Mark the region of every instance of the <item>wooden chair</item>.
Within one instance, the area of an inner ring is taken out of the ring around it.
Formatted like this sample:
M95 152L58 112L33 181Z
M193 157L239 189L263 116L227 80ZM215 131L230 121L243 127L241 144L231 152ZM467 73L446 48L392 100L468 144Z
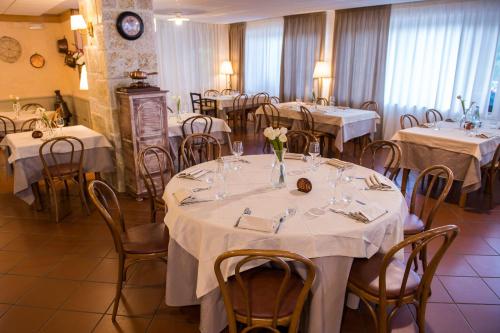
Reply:
M39 147L39 156L42 162L43 168L43 176L45 183L46 191L54 206L55 210L55 216L56 222L60 222L59 209L59 205L57 191L57 182L63 182L68 195L69 193L68 182L75 182L79 187L79 194L81 202L89 216L90 212L86 199L84 186L86 181L83 169L83 164L85 149L83 142L78 138L70 136L62 136L47 140ZM58 153L58 151L63 151L66 153Z
M254 250L247 249L225 252L216 259L214 268L224 302L228 318L229 333L237 333L237 322L247 325L241 333L253 332L257 327L271 327L273 332L277 332L277 326L288 326L288 332L297 333L303 307L315 277L315 267L311 260L290 252L274 250ZM287 262L282 259L293 260L305 266L307 273L304 281L297 273L293 272ZM261 266L242 272L244 265L265 260L273 264L276 268ZM237 257L244 257L235 264L233 276L228 277L226 282L220 266L224 265L224 271L228 271L228 264L235 261Z
M238 127L238 120L239 122L239 127L245 132L247 127L246 124L246 118L245 120L246 112L246 108L248 99L248 95L244 94L240 94L233 99L233 104L232 108L225 113L228 117L228 123L234 122L232 129L236 130Z
M236 93L239 94L241 93L239 91L227 88L222 90L221 91L220 95L231 95Z
M188 136L195 133L201 133L210 134L213 126L213 121L212 117L202 115L193 116L188 118L184 120L181 126L182 135L182 139L184 139ZM178 165L179 171L183 170L182 163L182 153L181 146L179 146L178 157Z
M203 115L211 115L215 117L217 115L217 111L216 106L217 105L216 100L208 98L202 98L201 94L197 93L190 93L190 95L192 106L193 112L202 114Z
M318 98L317 98L315 102L316 104L326 106L328 105L328 100L325 98L320 98L322 97Z
M300 130L292 130L287 132L286 136L287 138L286 147L288 152L292 153L307 154L309 150L309 146L311 142L315 142L318 140L311 133L306 131Z
M425 169L420 173L415 182L410 201L409 214L404 223L404 236L407 237L426 231L432 228L432 224L440 206L450 191L454 178L453 173L449 168L443 165L436 165ZM417 205L418 189L422 186L419 186L426 178L430 179L424 193L424 197ZM433 192L435 185L439 185L439 179L444 180L444 185L436 199L431 199L431 193ZM425 248L420 258L424 266L426 265L426 252ZM414 262L416 270L418 267L416 257Z
M314 137L316 137L320 144L321 155L325 157L325 146L327 149L330 153L330 147L334 139L333 135L326 133L317 131L315 127L315 121L313 116L311 112L306 107L301 105L300 110L302 116L302 120L301 125L303 130L310 132Z
M112 316L112 321L115 322L123 284L126 280L126 274L128 269L131 265L140 261L151 260L161 260L166 263L166 259L169 239L168 230L164 223L150 223L126 228L125 221L121 208L116 195L109 185L102 181L94 180L89 184L88 189L90 197L106 224L113 238L115 249L118 254L118 270L117 281Z
M269 102L273 104L279 104L281 103L279 97L275 96L271 96L269 99Z
M368 110L374 111L378 113L379 110L378 103L374 101L367 101L363 103L362 103L359 109Z
M24 132L33 131L37 122L40 119L36 118L32 118L23 122L20 129L20 132Z
M402 153L400 147L395 143L391 141L379 140L370 143L363 148L360 157L359 161L359 165L365 166L366 164L367 157L369 157L368 163L368 168L375 170L375 163L378 156L385 151L388 150L388 154L386 161L381 163L385 163L383 175L393 180L398 173L401 160ZM385 157L385 153L381 156Z
M218 140L210 134L202 133L196 133L187 136L181 143L181 153L184 167L186 168L205 162L217 159L221 157L221 146Z
M44 108L41 104L35 103L26 103L28 104L24 104L21 108L21 111L34 112L39 108Z
M141 151L139 159L139 170L147 190L150 197L150 207L151 221L152 223L156 222L156 213L159 211L166 211L166 204L162 198L163 192L167 184L174 175L174 167L172 159L168 151L161 146L153 145L145 148Z
M208 89L210 90L206 90L203 95L205 97L216 97L221 95L221 94L218 90L212 89Z
M444 118L440 112L438 110L434 109L428 109L425 114L426 122L429 123L433 123L444 120Z
M16 132L16 127L14 122L11 118L3 116L0 115L0 139L3 139L7 134Z
M266 104L262 104L262 106L264 122L265 127L267 127L280 128L282 124L281 125L281 120L280 113L277 107L274 105L270 103L264 103Z
M497 175L497 173L500 169L500 145L498 145L491 161L485 165L481 167L482 177L485 181L485 186L484 190L489 196L489 209L493 208L494 190L494 185Z
M401 116L400 117L400 123L401 129L405 129L411 127L419 126L420 124L417 118L414 116L410 114L406 114ZM407 122L409 122L409 126L407 128L406 123Z
M383 333L389 332L392 319L401 306L408 304L412 304L416 307L417 321L420 333L425 332L425 316L427 301L431 294L431 283L437 268L445 253L457 236L459 229L454 225L447 225L420 233L409 237L393 247L385 254L377 253L369 259L355 259L350 272L347 289L358 296L367 306L376 326L376 332ZM412 260L422 253L431 242L440 245L428 264L425 264L422 277L411 269ZM411 244L412 250L406 263L394 258L396 254L407 246ZM376 309L372 308L372 304L376 304Z
M248 119L248 115L250 114L252 115L252 119L254 122L254 133L258 133L261 128L261 124L260 123L261 118L260 116L257 120L256 113L257 109L265 104L270 102L270 98L268 93L264 92L260 92L252 96L251 103L250 107L248 108L247 109L245 118Z

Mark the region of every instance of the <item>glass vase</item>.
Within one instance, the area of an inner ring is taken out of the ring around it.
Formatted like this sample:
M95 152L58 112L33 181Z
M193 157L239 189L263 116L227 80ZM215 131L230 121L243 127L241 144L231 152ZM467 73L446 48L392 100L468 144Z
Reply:
M15 118L17 121L20 117L20 114L21 106L19 102L15 102L17 103L13 103L13 110L15 113Z
M272 169L271 176L271 183L273 187L278 189L286 187L286 167L284 162L284 158L286 149L280 150L274 150L275 162Z

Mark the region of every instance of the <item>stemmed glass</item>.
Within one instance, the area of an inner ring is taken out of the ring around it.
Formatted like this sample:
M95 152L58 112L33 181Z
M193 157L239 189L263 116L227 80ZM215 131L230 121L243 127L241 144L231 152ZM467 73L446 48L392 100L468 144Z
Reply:
M65 125L65 122L63 117L59 116L58 115L55 119L55 123L56 125L59 129L60 134L62 137L62 129Z
M309 154L311 157L312 166L312 170L316 171L319 165L318 164L318 157L320 153L320 147L319 142L311 142L309 146Z
M328 175L327 182L330 187L331 187L332 191L332 196L330 200L330 204L334 205L340 202L338 200L336 194L340 179L342 178L342 175L343 169L337 168L332 168Z
M243 155L244 150L242 141L234 141L232 147L232 152L235 157L235 162L238 162L239 158ZM240 168L240 167L236 165L234 169L237 170Z

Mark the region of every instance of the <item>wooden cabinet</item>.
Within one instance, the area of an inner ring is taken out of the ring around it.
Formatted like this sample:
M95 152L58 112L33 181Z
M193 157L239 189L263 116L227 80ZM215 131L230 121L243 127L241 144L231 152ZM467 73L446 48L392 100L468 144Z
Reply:
M168 127L168 112L166 102L166 95L167 91L135 92L126 92L116 91L119 107L119 119L121 134L122 149L123 153L125 168L125 184L127 192L138 198L148 197L147 191L140 175L138 163L141 150L145 147L152 145L158 145L163 147L169 152Z

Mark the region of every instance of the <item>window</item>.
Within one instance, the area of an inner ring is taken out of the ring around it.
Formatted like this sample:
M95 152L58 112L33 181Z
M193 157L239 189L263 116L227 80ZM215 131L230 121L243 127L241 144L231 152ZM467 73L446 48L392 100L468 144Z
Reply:
M498 87L500 79L500 42L497 47L495 62L490 87L490 91L488 107L488 113L492 113L493 111L496 95L498 91ZM496 103L498 104L500 103L497 99Z

